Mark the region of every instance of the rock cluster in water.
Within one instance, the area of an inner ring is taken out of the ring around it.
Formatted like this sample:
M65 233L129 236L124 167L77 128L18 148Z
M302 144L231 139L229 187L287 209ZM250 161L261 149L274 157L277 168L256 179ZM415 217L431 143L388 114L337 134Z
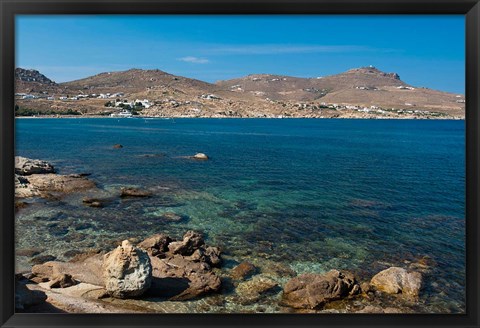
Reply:
M127 239L114 250L104 255L100 254L91 254L80 261L74 260L70 262L51 261L33 266L31 280L37 282L50 282L50 288L63 287L67 286L63 282L67 279L71 286L77 282L86 283L102 287L111 296L117 298L126 298L139 297L146 293L151 296L162 297L172 300L187 300L211 292L218 291L221 286L221 280L211 269L221 264L220 252L218 248L205 245L202 235L189 230L178 242L163 233L149 237L134 247Z
M55 168L49 163L44 161L17 156L15 159L15 198L42 197L48 198L56 194L63 194L82 191L95 188L95 183L87 179L84 174L75 174L65 175L55 174Z
M82 298L96 299L110 297L122 299L151 297L167 301L183 301L196 299L210 293L222 292L224 298L244 306L261 303L268 297L282 307L298 311L321 311L336 301L363 299L368 304L356 312L369 313L399 313L401 309L389 307L384 308L377 303L369 303L373 294L384 293L411 300L418 298L423 282L422 274L416 270L426 267L421 263L409 268L391 267L376 274L369 282L359 283L351 272L340 270L332 270L324 274L310 273L298 275L288 267L280 267L278 263L263 264L259 267L247 261L241 262L224 274L219 273L222 262L220 248L206 245L203 235L194 231L187 231L179 241L163 233L153 235L134 245L128 240L123 241L117 248L105 254L97 252L79 254L68 262L56 261L54 257L37 255L30 274L26 276L29 282L40 284L33 291L29 289L32 285L17 277L16 308L20 310L45 301L45 291L53 289L77 289ZM15 181L17 198L38 197L49 197L52 192L67 193L95 188L95 183L80 175L56 175L54 166L44 161L16 157ZM152 196L150 191L129 187L120 189L120 198L139 198ZM90 207L102 207L112 200L87 197L82 202ZM162 220L176 222L185 218L172 212L167 212L160 216ZM79 311L101 311L95 304L89 307L81 306ZM25 256L40 254L36 249L24 249ZM209 159L205 154L198 154L197 159ZM121 309L110 308L109 312L123 312Z

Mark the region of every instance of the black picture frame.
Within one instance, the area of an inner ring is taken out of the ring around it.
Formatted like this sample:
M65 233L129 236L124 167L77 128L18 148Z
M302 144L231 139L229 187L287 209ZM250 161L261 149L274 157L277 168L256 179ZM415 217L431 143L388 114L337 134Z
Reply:
M238 1L222 0L116 0L95 1L89 0L44 0L40 1L22 0L0 0L1 20L1 37L0 72L1 78L0 99L1 103L0 118L1 133L0 138L0 199L1 219L0 254L1 258L0 283L0 327L61 327L65 326L86 327L172 327L183 326L208 327L259 326L290 327L335 327L358 326L425 327L479 327L479 282L480 278L478 252L480 248L479 216L480 154L479 134L480 122L479 109L480 79L480 5L477 0L391 0L256 0ZM14 115L14 17L20 14L239 14L463 14L466 18L466 216L466 272L467 276L466 295L466 314L391 314L387 315L359 314L298 315L294 314L225 314L144 314L140 315L120 314L35 314L14 313L14 142L15 138Z

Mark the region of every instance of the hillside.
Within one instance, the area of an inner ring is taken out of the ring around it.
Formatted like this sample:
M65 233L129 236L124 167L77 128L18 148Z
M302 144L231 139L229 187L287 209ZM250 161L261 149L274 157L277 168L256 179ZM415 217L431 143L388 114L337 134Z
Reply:
M36 93L58 91L59 89L58 84L48 78L36 70L31 69L15 68L15 89L17 93Z
M455 94L423 88L416 88L402 81L397 73L385 73L373 67L364 67L362 68L352 69L340 74L322 77L310 78L303 78L265 74L257 75L251 75L242 78L216 82L221 88L229 89L238 93L249 93L261 98L267 98L277 101L307 101L319 103L353 105L364 107L400 108L433 110L454 115L463 115L464 103L460 102L463 98Z
M61 86L71 91L76 91L80 93L113 93L117 92L132 93L136 93L150 90L160 86L187 93L198 92L208 92L215 88L213 84L197 80L173 75L157 69L153 70L130 69L126 71L112 72L106 72L82 79L64 83L61 83Z
M302 78L287 76L264 74L258 74L236 79L223 81L219 81L215 83L223 88L238 92L245 92L267 97L273 100L284 100L311 101L322 98L329 93L347 89L355 89L355 87L363 87L371 89L377 88L383 86L405 86L406 84L400 80L398 75L394 73L390 74L384 73L375 68L361 68L359 69L353 69L341 74L324 77L308 78Z
M28 108L29 112L48 113L67 113L73 111L83 115L108 115L122 110L114 103L119 100L131 102L137 99L147 99L149 105L139 111L139 115L167 117L324 117L407 118L411 117L422 118L464 118L464 96L445 92L411 86L400 79L397 73L385 73L374 67L361 67L331 76L306 78L266 74L257 74L235 79L218 82L214 84L174 75L158 70L148 70L132 69L125 71L103 73L75 81L57 84L36 71L18 69L19 74L16 80L17 92L28 92L39 95L28 99L17 98L17 105L21 108ZM45 93L55 97L45 97Z

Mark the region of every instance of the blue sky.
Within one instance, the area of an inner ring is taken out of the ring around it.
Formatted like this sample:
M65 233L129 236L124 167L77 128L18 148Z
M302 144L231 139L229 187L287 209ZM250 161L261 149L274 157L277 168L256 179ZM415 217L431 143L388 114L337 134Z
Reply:
M211 82L253 74L266 73L304 77L314 77L335 74L357 67L372 65L383 71L398 73L403 81L415 85L463 94L465 86L465 45L464 16L324 16L320 15L302 16L195 16L177 15L123 16L115 15L93 16L16 16L16 67L36 69L57 82L70 81L103 72L124 70L132 68L159 69L174 74Z

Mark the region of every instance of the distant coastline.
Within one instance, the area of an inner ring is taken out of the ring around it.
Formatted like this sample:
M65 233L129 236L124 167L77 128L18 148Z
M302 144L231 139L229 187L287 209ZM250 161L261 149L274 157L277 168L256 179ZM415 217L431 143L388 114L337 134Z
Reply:
M197 117L183 116L167 117L155 116L157 117L149 116L137 116L132 119L270 119L274 120L289 119L310 119L315 120L320 119L337 119L368 120L443 120L465 120L464 117L392 117L384 117L380 116L376 117L309 117L284 117L280 118L276 117ZM16 119L53 119L51 118L60 119L88 119L92 118L115 119L130 119L128 118L114 117L98 115L84 115L80 116L76 115L64 115L60 116L54 115L41 115L39 116L15 116Z
M210 83L181 76L176 76L160 70L150 70L132 69L125 71L102 73L79 80L57 84L36 70L16 69L15 96L15 116L33 116L44 115L101 117L106 116L185 117L236 118L311 118L394 119L463 119L465 115L465 95L446 92L411 85L401 80L397 73L388 73L370 66L351 69L341 73L323 77L301 78L287 75L253 74L235 79Z

